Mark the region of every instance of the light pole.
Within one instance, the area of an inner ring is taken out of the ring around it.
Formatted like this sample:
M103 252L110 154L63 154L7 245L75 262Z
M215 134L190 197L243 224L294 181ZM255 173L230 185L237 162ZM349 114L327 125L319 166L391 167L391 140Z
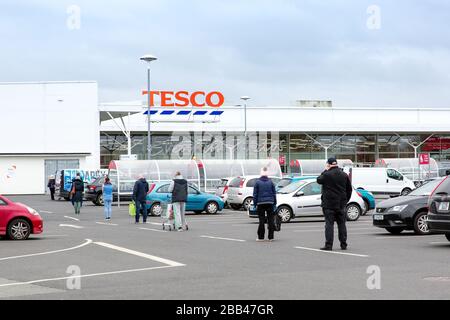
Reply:
M147 62L147 84L148 104L147 108L148 132L148 140L147 151L148 155L146 159L151 160L151 130L150 123L151 125L150 116L151 99L150 88L150 64L153 60L154 62L158 58L152 55L148 54L141 57L140 60Z
M247 100L248 100L251 98L247 96L242 96L240 99L244 101L244 135L245 153L245 158L246 160L248 156L247 153L247 116Z

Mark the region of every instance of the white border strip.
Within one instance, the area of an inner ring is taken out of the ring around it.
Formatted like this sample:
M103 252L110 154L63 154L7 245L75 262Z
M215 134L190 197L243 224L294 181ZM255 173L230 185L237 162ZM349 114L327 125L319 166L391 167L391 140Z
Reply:
M60 227L68 227L77 229L81 229L84 227L75 225L67 224L59 224Z
M242 242L246 242L246 240L238 239L227 238L219 237L209 236L203 235L199 237L204 238L215 239L231 241Z
M317 249L304 247L295 247L293 248L300 249L310 251L312 251L324 253L335 254L352 256L363 257L369 257L368 255L356 254L340 252L330 251Z
M32 254L16 256L1 258L0 257L0 261L9 260L20 258L30 257L35 256L45 255L62 252L78 249L82 247L86 246L92 243L92 240L90 239L86 239L86 242L83 243L77 246L65 249L63 249L52 251L45 252Z
M174 261L162 258L144 253L138 251L132 250L125 248L102 242L94 242L94 244L118 251L137 256L151 260L161 263L165 264L172 267L184 266L186 265L175 261Z
M76 221L81 221L79 219L72 217L68 216L64 216L65 218L70 219Z
M152 270L159 269L170 268L174 266L158 266L160 267L155 267L136 269L132 269L126 270L116 271L101 273L90 274L75 276L71 276L55 278L43 279L24 282L20 282L4 284L0 284L0 288L3 287L7 287L25 285L30 285L38 283L63 280L80 278L91 277L110 275L137 272Z

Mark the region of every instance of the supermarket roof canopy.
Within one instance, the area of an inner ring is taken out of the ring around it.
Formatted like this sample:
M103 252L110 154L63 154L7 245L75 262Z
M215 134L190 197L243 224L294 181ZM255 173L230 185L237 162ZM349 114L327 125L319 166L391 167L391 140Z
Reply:
M126 117L133 114L142 113L145 111L145 106L139 100L138 102L116 103L110 103L100 104L98 108L100 115L100 122L105 121L113 119Z

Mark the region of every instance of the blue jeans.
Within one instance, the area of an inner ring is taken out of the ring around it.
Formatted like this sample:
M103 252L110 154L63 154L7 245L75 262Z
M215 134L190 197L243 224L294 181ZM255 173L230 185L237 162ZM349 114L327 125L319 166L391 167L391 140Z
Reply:
M112 200L104 200L104 212L105 218L111 218L112 210Z

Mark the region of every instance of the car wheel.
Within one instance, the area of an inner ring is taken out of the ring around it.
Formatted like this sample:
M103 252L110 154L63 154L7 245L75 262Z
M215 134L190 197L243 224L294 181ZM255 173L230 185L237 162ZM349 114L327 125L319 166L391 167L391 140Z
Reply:
M358 220L361 214L362 210L359 205L352 203L347 206L346 211L347 220L350 221L354 221Z
M29 236L31 232L31 227L29 222L23 219L19 218L14 220L8 225L7 234L8 238L14 240L26 240Z
M205 209L206 213L211 214L216 214L218 212L219 208L218 204L216 202L212 201L211 201L206 204Z
M450 233L446 233L445 236L448 241L450 241Z
M397 235L401 233L403 230L404 232L404 228L396 227L387 227L389 228L385 228L389 233Z
M239 209L243 206L242 205L238 204L230 204L231 208L234 210L241 210Z
M414 225L413 225L415 233L421 235L429 234L430 232L427 222L427 212L421 212L417 214L414 219Z
M282 223L287 223L293 218L293 214L291 209L289 207L285 206L280 206L278 209L278 215L280 216Z
M162 212L162 208L160 203L154 203L150 208L150 214L153 216L161 216Z
M253 202L253 198L251 197L249 197L245 199L242 206L245 211L248 211L251 204Z
M405 196L409 194L412 190L410 188L406 188L401 191L401 196Z
M96 202L95 200L96 205L101 206L105 205L104 204L103 197L102 193L101 193L97 195Z
M194 211L195 214L200 214L204 211L198 210Z

